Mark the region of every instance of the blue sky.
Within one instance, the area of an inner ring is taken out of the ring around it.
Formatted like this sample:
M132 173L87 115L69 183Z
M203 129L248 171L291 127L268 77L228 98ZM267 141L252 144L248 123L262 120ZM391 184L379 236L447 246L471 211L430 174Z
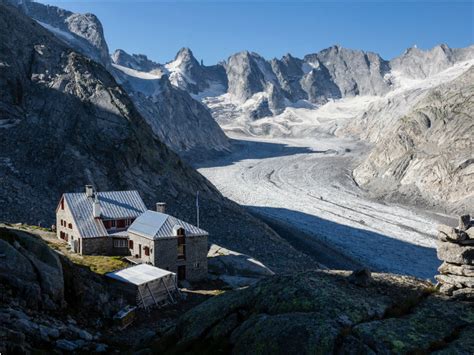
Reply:
M41 0L41 2L61 7L76 12L91 12L97 15L103 24L110 51L120 48L130 53L142 53L154 60L164 62L171 60L182 46L191 48L198 60L203 59L205 64L210 65L227 58L231 54L243 50L255 51L267 58L280 57L288 52L299 57L316 52L335 43L345 47L377 52L386 60L400 54L407 48L415 44L420 48L430 48L440 43L445 43L452 47L463 47L474 43L474 2L452 1L405 1L392 2L380 0L362 1L236 1L157 1L105 0L99 1Z

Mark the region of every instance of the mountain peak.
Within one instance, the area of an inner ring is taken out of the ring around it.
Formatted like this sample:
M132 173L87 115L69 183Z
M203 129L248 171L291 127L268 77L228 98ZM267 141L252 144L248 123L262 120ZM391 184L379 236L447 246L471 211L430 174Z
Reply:
M194 59L194 57L193 53L190 48L186 47L182 47L178 52L175 58L175 60L180 58L185 59Z

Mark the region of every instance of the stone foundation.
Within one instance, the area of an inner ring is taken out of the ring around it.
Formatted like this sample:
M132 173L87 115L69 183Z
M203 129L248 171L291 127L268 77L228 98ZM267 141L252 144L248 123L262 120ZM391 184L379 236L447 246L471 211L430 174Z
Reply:
M464 215L459 218L459 224L458 228L454 228L444 225L438 226L438 248L437 250L438 258L444 262L438 269L440 275L434 276L439 283L440 291L452 297L457 299L474 301L474 224L469 215Z

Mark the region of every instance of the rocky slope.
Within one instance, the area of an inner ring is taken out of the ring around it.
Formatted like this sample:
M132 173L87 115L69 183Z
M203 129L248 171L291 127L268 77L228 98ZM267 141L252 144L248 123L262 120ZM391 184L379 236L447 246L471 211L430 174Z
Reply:
M30 1L8 0L24 13L34 19L70 47L105 66L125 89L140 112L161 140L177 153L191 161L225 151L228 147L228 142L226 136L215 122L206 108L198 102L192 99L187 92L182 92L169 85L166 77L161 78L163 66L154 63L144 56L137 55L131 56L123 51L116 51L112 56L113 61L122 66L113 68L102 26L98 18L92 14L77 14L54 6L50 6ZM197 76L194 69L183 66L182 70L190 70L190 75ZM149 76L139 75L141 71L152 72L157 76ZM135 69L131 71L120 71L122 67ZM180 55L185 56L184 52L176 57L176 62L180 61ZM182 68L179 64L174 64L176 69ZM176 73L171 75L172 79L176 77Z
M51 224L58 199L66 191L82 191L83 184L92 183L100 190L137 189L150 207L158 200L168 202L169 212L191 222L195 217L194 203L196 191L201 191L201 226L211 232L212 240L223 246L244 253L254 250L253 254L276 271L295 268L306 267L309 262L266 226L248 215L236 205L224 199L216 189L200 175L184 163L159 140L139 113L127 94L103 66L71 49L36 22L25 16L15 9L2 3L0 7L0 114L0 220L6 221Z
M25 231L6 227L2 225L0 229L0 284L2 291L0 295L0 352L5 353L28 353L36 351L51 351L55 348L60 351L68 351L80 349L84 351L105 351L108 347L102 342L107 340L101 336L104 325L123 305L119 297L111 291L103 278L87 269L73 264L65 257L55 252L38 237Z
M444 201L456 211L466 211L474 205L474 162L473 158L474 146L474 119L472 115L474 108L474 66L453 81L439 86L424 94L422 99L408 113L388 127L376 144L368 157L353 173L355 180L375 195L395 195L403 200L410 202L419 197L426 202L437 204Z
M363 272L352 275L339 271L313 271L305 273L272 277L246 289L226 293L201 304L184 315L170 334L155 344L154 351L167 351L173 353L192 353L279 354L298 353L309 354L320 353L349 354L408 353L471 354L474 350L474 344L470 336L474 330L474 310L472 304L452 301L435 293L432 284L412 278L388 274L373 274Z
M124 51L116 52L112 57L114 62L111 72L117 80L130 95L137 109L146 120L156 135L169 147L191 162L195 162L201 158L224 152L229 149L229 142L222 130L212 117L208 109L184 91L171 84L165 67L158 65L144 57L127 55Z

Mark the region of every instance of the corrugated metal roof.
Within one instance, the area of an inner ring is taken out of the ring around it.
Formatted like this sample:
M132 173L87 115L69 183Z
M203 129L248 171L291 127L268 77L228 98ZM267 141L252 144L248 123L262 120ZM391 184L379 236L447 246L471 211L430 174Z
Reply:
M134 191L120 191L96 192L101 208L101 219L115 219L136 218L146 211L146 207L138 192ZM94 198L87 197L85 193L65 193L64 197L70 209L80 234L83 238L107 236L108 234L101 220L97 220L93 218L93 204Z
M134 266L128 268L113 272L107 273L106 276L120 281L134 284L139 285L147 283L161 278L170 275L176 275L169 271L165 270L146 264L141 264Z
M185 229L186 235L208 235L208 232L175 217L162 213L148 210L136 219L130 226L128 230L130 232L151 239L155 239L174 236L173 230L175 226L179 226Z

